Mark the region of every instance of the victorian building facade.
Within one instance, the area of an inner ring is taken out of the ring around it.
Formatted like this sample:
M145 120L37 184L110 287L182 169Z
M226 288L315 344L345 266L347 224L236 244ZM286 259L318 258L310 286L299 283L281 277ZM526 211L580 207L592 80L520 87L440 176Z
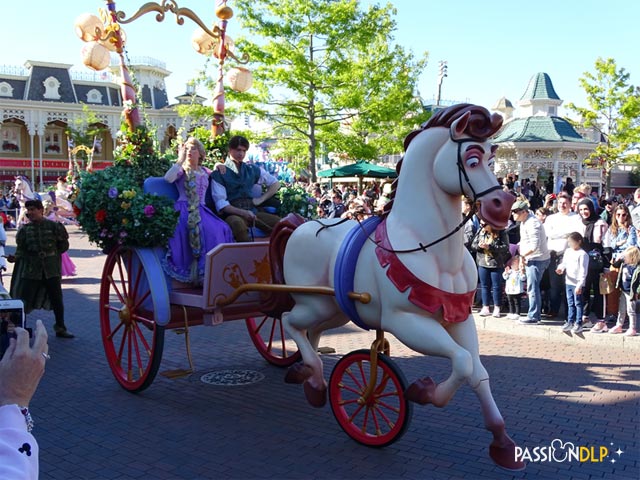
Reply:
M26 175L36 186L54 182L57 177L67 173L70 160L69 146L66 129L87 118L87 108L92 112L102 133L98 134L89 148L93 148L93 169L105 168L113 162L113 152L121 122L122 102L117 64L112 65L112 72L82 72L71 70L73 65L29 60L24 67L0 67L0 183L12 182L16 175ZM147 57L133 58L129 67L139 84L145 115L161 142L161 148L166 148L181 127L189 128L189 120L179 117L167 98L165 79L170 73L163 62ZM177 97L178 103L202 102L204 98L196 96L193 91Z
M597 146L597 139L581 135L567 120L558 116L558 109L563 102L556 92L548 73L538 73L532 77L516 109L507 98L500 99L493 109L501 114L505 119L504 127L494 136L494 142L500 146L496 159L496 175L500 177L513 173L518 174L520 178L536 181L539 186L545 185L553 175L555 191L560 187L560 180L570 176L575 183L588 183L601 192L604 180L602 168L590 165L585 161Z

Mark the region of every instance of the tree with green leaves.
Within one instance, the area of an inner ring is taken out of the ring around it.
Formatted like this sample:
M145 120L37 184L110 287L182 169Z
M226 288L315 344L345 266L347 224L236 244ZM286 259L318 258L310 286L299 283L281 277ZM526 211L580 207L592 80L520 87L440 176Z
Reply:
M595 129L600 135L602 141L591 155L591 159L602 162L606 171L607 179L607 188L610 188L611 172L614 167L622 163L638 163L640 159L637 150L640 145L640 88L630 84L629 79L630 75L622 67L618 68L615 60L611 58L606 59L598 58L595 63L595 73L585 72L579 80L587 95L588 108L579 107L570 102L567 107L581 116L580 125L589 129Z
M375 158L382 154L400 152L404 136L426 116L415 93L417 80L426 64L426 53L417 60L412 53L393 43L393 33L396 29L395 10L391 5L362 8L358 0L237 0L243 28L253 40L238 39L238 48L250 57L255 80L253 92L236 96L250 111L274 123L276 136L286 132L288 149L295 143L306 145L311 179L316 180L316 160L321 142L324 152L334 151L345 152L353 158Z

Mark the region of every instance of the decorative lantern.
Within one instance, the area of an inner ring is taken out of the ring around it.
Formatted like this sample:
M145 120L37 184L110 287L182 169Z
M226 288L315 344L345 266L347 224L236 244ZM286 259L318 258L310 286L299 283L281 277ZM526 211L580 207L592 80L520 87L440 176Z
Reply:
M227 75L227 79L228 83L233 90L240 92L245 92L251 88L253 80L252 79L252 73L247 69L243 67L237 67L230 69Z
M83 63L89 68L97 71L102 70L108 66L110 62L110 58L109 49L97 42L93 41L85 44L82 49L81 52Z
M207 54L213 48L217 41L217 39L213 37L201 29L199 27L193 34L191 39L193 48L200 54Z
M218 6L216 9L215 13L218 18L222 20L228 20L232 18L233 16L233 12L232 8L227 6L225 0L224 3Z
M91 14L86 13L81 15L75 20L74 27L75 31L79 38L86 42L94 41L101 36L101 33L104 28L103 22L96 16Z

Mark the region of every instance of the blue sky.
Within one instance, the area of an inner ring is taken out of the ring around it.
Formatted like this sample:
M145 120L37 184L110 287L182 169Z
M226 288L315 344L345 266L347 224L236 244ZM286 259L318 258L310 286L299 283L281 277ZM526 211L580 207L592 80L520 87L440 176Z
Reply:
M551 76L557 92L566 102L584 103L585 96L577 81L584 71L591 70L597 57L613 57L631 73L631 82L640 83L640 29L636 26L640 15L640 2L629 0L509 0L457 0L395 0L398 28L395 37L397 42L417 53L429 51L429 65L419 79L419 89L424 98L435 97L438 61L447 59L449 70L443 85L443 99L467 100L490 107L503 95L515 102L520 98L531 76L542 70ZM3 3L4 26L0 31L0 41L3 46L0 64L21 65L29 59L73 64L81 70L80 51L82 43L73 32L73 20L83 12L96 13L105 3L99 0L69 0L62 2L32 0L14 1ZM165 61L172 74L166 81L170 99L184 92L186 83L204 64L204 59L191 48L190 38L196 26L187 19L184 26L176 25L174 16L169 17L161 24L156 22L152 13L125 27L128 35L128 51L131 56L151 56ZM178 0L178 5L190 7L208 23L214 20L214 0ZM144 0L120 0L116 5L130 16ZM238 20L230 20L229 32L232 37L239 34ZM364 0L363 4L384 3Z

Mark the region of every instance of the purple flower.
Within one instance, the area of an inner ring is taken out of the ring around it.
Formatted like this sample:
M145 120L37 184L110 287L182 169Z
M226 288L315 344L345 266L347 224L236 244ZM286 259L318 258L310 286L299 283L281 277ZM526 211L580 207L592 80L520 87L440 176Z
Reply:
M127 232L125 231L121 231L120 233L120 237L123 238L127 236Z
M155 209L153 205L146 205L143 210L144 214L148 217L152 217L155 213Z
M118 195L118 189L115 187L111 187L110 189L109 187L108 194L109 198L116 198Z

